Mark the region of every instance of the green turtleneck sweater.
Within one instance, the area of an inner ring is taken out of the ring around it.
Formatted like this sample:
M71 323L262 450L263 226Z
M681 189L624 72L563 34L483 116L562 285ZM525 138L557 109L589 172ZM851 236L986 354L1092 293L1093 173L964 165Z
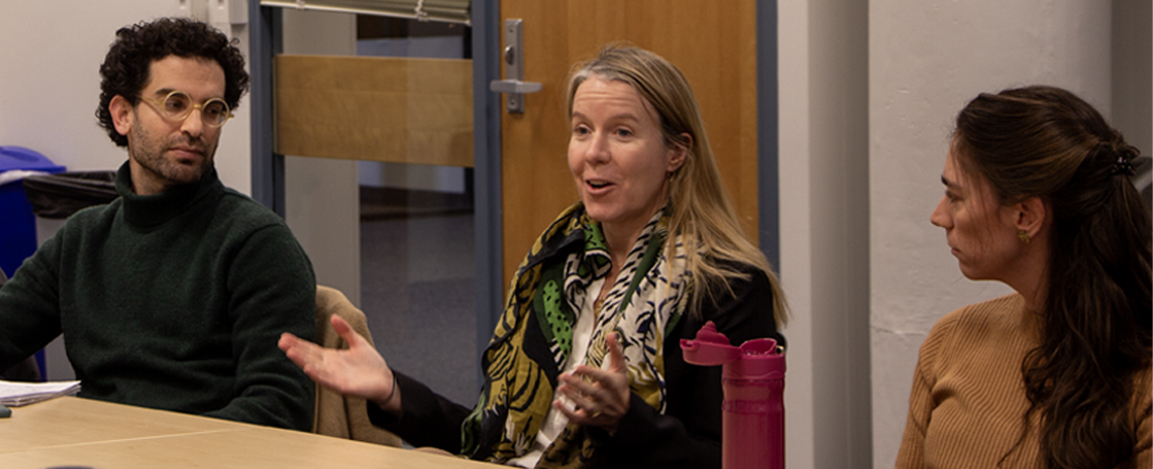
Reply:
M36 352L61 333L83 397L308 431L312 418L314 384L277 348L278 336L286 331L311 340L315 335L315 281L310 262L282 219L252 200L222 185L213 168L197 183L176 187L154 197L133 194L127 162L119 170L116 185L121 197L108 204L79 211L0 288L0 371Z

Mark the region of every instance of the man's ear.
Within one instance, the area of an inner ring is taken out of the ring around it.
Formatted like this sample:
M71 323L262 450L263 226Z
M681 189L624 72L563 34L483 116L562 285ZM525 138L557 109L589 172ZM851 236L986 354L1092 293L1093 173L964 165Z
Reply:
M1031 237L1036 237L1040 232L1049 218L1048 204L1040 197L1034 196L1026 199L1014 206L1015 212L1015 218L1014 223L1016 228L1023 231Z
M671 153L667 169L667 173L673 173L683 165L686 160L688 153L693 145L693 139L691 135L687 133L681 133L678 140L671 145L670 151Z
M136 116L133 107L126 98L120 95L115 95L109 103L109 109L114 126L118 133L122 135L128 135Z

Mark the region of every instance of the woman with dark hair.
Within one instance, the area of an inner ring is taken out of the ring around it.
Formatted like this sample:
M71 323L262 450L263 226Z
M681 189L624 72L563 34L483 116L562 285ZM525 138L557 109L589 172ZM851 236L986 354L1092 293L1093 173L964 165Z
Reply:
M943 467L1141 468L1151 465L1151 317L1151 236L1149 211L1128 179L1138 153L1092 107L1068 91L1042 85L979 95L960 112L942 176L946 194L931 215L931 223L946 229L948 243L965 276L974 280L998 280L1012 287L1017 293L956 310L937 322L922 346L911 395L908 419L896 468Z
M726 197L693 92L679 70L663 58L636 47L608 47L595 59L577 66L569 79L568 104L571 134L567 160L580 198L544 230L514 276L504 312L483 358L484 384L474 409L449 402L410 377L394 372L376 351L335 316L332 325L352 346L346 351L323 349L286 333L279 346L316 381L341 392L368 399L371 420L417 446L433 447L470 458L521 467L720 468L721 368L689 366L682 357L679 339L692 338L707 320L736 344L759 337L781 338L776 329L786 316L783 295L764 255L746 239Z

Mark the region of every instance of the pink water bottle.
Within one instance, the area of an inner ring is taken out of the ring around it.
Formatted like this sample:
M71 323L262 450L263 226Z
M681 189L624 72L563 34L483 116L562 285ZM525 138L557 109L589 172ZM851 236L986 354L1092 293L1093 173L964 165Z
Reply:
M727 337L717 331L711 320L699 330L694 340L680 339L685 361L692 364L706 366L722 365L723 408L722 459L724 469L781 469L785 468L783 392L786 364L784 352L778 349L776 341L770 338L749 340L739 347L732 346Z

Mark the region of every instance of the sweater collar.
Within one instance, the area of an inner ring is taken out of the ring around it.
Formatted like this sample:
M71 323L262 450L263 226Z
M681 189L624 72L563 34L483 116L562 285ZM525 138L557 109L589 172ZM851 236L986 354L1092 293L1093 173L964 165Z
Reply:
M130 163L126 161L119 169L116 178L116 189L123 201L123 211L126 221L130 224L146 227L162 224L172 219L208 195L221 193L224 189L213 166L196 182L173 187L159 194L147 196L141 196L133 193L130 169Z

